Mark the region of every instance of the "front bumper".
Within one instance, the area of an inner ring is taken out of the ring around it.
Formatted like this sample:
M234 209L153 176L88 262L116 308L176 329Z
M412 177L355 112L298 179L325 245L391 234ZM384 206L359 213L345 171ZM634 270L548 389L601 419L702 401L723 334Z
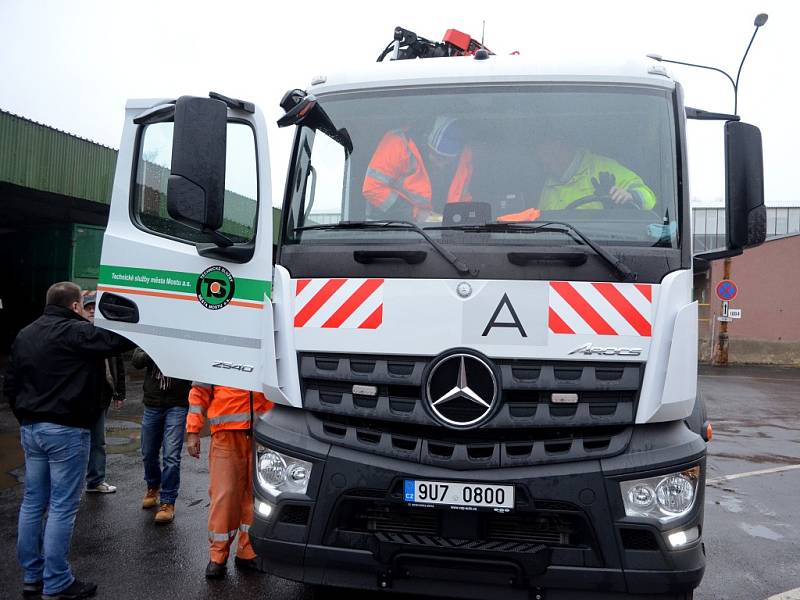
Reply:
M276 406L256 427L256 439L262 444L315 463L307 495L282 495L268 520L257 514L249 533L254 547L273 574L305 583L475 599L495 596L500 590L507 598L529 598L534 589L549 600L554 598L617 597L620 593L675 594L695 588L701 580L706 562L701 539L677 551L669 548L663 532L702 525L704 495L705 443L681 423L637 427L626 452L613 458L541 466L471 471L455 470L387 458L319 442L307 435L305 412ZM643 520L625 517L617 481L682 469L700 463L703 473L693 510L680 520L664 526ZM517 498L514 511L508 515L407 507L402 500L402 482L404 478L514 484ZM256 501L267 500L256 483Z

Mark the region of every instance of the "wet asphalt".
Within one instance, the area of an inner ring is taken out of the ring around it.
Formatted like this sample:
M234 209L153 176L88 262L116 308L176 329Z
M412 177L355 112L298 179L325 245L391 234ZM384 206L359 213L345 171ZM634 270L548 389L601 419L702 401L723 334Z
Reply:
M800 369L734 367L701 369L700 383L716 435L709 448L708 475L705 514L705 539L708 563L705 578L695 594L696 600L760 600L800 586L800 468L725 480L726 476L800 464ZM127 599L206 599L214 598L304 600L316 597L310 588L273 577L238 573L231 562L226 580L207 583L202 574L207 561L207 438L202 439L203 455L198 461L183 453L181 492L176 507L176 520L172 525L157 527L152 523L153 513L139 508L144 488L139 450L139 423L141 419L140 381L129 382L129 398L124 409L109 412L107 481L119 487L114 495L84 495L77 519L70 560L77 575L99 584L98 598ZM15 555L16 523L22 492L23 462L16 423L6 405L0 405L0 599L20 597L21 574ZM373 597L375 594L345 594L351 600Z

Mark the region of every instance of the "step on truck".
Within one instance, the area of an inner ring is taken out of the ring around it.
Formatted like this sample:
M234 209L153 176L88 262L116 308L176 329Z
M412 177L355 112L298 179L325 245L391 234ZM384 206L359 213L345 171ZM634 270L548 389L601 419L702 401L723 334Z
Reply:
M279 125L295 129L280 218L274 217L265 115L252 103L219 95L128 101L102 258L97 323L135 340L167 375L264 392L276 406L254 425L255 517L250 533L254 547L274 575L310 584L465 598L617 598L626 594L689 599L704 574L703 516L707 426L697 384L698 313L691 289L700 257L693 256L686 134L687 117L724 120L728 246L711 257L732 255L764 241L765 229L760 132L737 118L684 107L682 87L657 64L548 66L480 51L468 56L388 62L315 77L307 89L292 90L282 99ZM435 175L431 150L460 155L459 164ZM566 144L574 154L559 174L546 166Z

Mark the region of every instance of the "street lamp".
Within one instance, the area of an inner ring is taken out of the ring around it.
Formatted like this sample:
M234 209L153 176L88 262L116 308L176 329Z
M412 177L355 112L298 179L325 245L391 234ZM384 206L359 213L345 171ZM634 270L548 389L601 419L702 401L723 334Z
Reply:
M754 22L755 29L740 63L735 80L725 71L719 68L711 66L667 59L657 54L647 54L648 58L658 61L715 71L724 75L732 84L734 92L734 115L738 115L738 85L743 65L758 31L767 21L768 17L767 13L760 13L755 17ZM727 322L723 321L720 326L718 342L717 365L728 365L728 346L729 338L727 328ZM725 257L723 264L723 279L731 279L731 257Z
M662 58L659 54L646 54L647 57L656 61L676 64L715 71L721 73L729 80L733 87L734 93L734 115L736 115L738 110L738 88L739 80L743 65L758 31L767 21L768 17L767 13L760 13L755 18L754 23L755 29L745 52L740 63L735 80L725 71L716 67Z

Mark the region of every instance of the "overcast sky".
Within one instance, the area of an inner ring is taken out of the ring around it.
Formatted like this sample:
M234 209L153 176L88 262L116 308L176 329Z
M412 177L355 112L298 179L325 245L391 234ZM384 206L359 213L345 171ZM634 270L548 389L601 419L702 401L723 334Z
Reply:
M288 88L309 86L310 77L373 61L390 40L396 24L438 40L447 28L456 28L480 38L482 20L486 20L486 45L498 54L517 50L528 57L550 61L567 54L595 59L599 55L639 57L652 52L669 58L719 67L734 76L753 30L753 18L760 12L769 13L769 20L757 36L741 75L738 111L744 120L761 127L764 141L766 204L770 205L800 205L797 177L799 84L795 71L800 54L800 3L790 0L672 0L668 2L559 0L555 2L458 1L404 0L396 2L298 1L293 2L193 1L139 0L135 2L0 0L0 108L114 147L119 146L125 100L130 97L174 97L187 94L204 95L210 90L256 102L265 111L270 129L273 190L282 190L292 132L275 128L280 97ZM690 171L692 198L705 204L721 201L724 194L722 128L720 123L690 124ZM687 105L716 111L733 112L732 86L721 74L671 65L670 70L685 86Z

